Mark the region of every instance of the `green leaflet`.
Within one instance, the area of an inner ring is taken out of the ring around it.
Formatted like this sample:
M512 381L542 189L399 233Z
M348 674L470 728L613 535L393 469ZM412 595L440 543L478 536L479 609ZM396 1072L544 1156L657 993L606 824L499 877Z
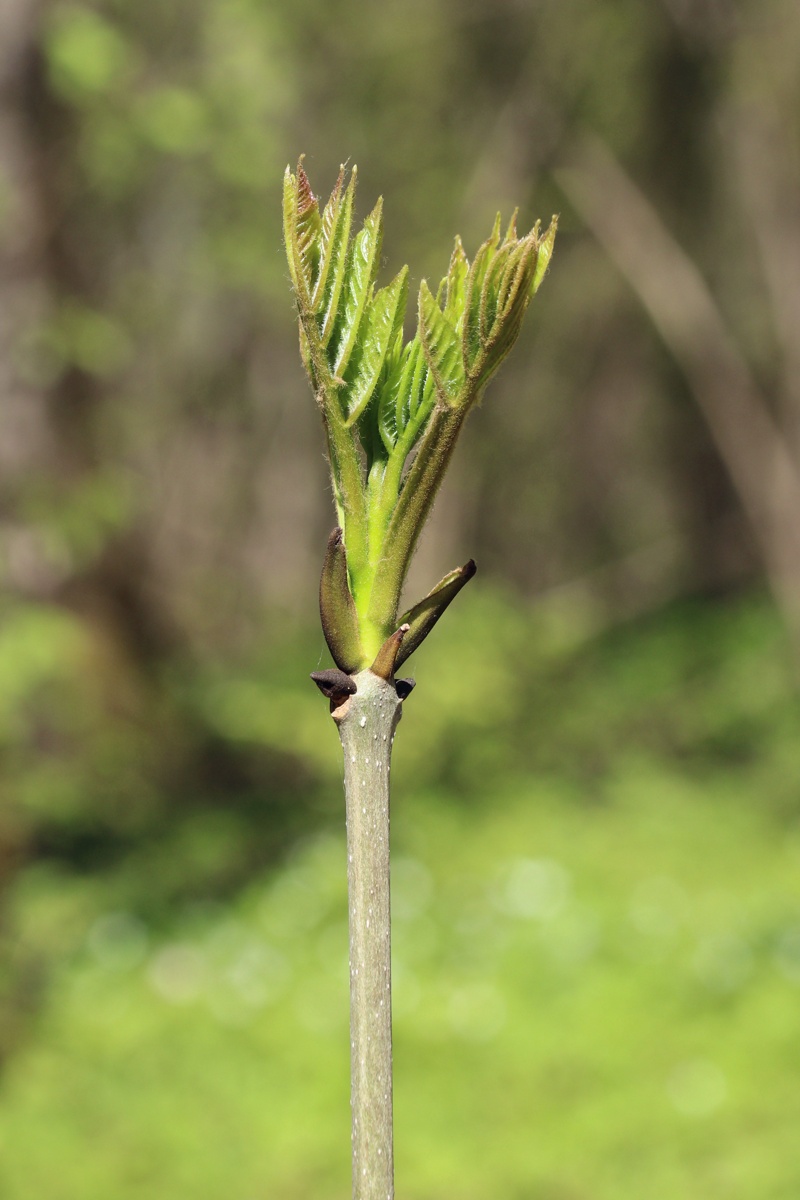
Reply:
M491 255L489 259L482 287L479 311L479 331L481 343L483 347L491 336L498 311L499 288L509 256L509 248L502 248Z
M471 376L482 351L482 344L480 326L482 287L492 254L491 240L482 244L477 253L470 269L465 292L462 331L462 343L464 360L467 371Z
M373 489L378 486L374 472L376 467L382 480L387 460L387 450L380 432L377 414L377 403L368 402L357 421L359 439L365 455L367 490ZM382 384L380 379L372 396L380 395ZM381 374L385 376L385 367Z
M323 210L322 217L322 231L323 243L327 244L329 239L340 200L345 174L345 166L341 165L334 188Z
M542 282L547 271L552 254L557 231L558 219L554 214L551 220L550 226L544 236L539 242L538 255L532 283L532 294L535 294Z
M284 177L283 200L283 215L284 235L292 280L297 294L304 308L308 308L311 302L311 296L318 273L321 256L323 227L318 204L303 168L301 158L297 170L297 176L292 175L288 167Z
M379 392L376 413L377 428L386 451L391 452L396 444L399 432L397 419L396 404L404 369L411 352L411 343L402 348L400 335L399 334L391 355L392 361L388 368L387 375Z
M527 305L542 279L552 252L557 223L555 217L544 238L539 237L539 222L525 238L516 239L515 219L513 217L503 242L499 244L499 224L496 223L492 236L478 251L467 281L462 342L467 374L476 391L480 391L508 354L518 336Z
M405 433L409 425L417 417L428 381L433 384L419 336L412 340L412 352L409 360L406 378L402 381L402 385L396 401L398 429Z
M331 364L335 377L343 377L357 338L363 346L368 334L360 334L361 320L370 301L379 263L382 235L382 201L379 200L360 232L353 240L347 262L346 277L336 322L336 335L337 347Z
M404 452L408 454L423 431L436 402L436 392L434 379L425 362L424 354L420 352L418 366L412 381L412 389L409 395L407 405L404 409L404 422L402 431Z
M415 337L403 350L389 375L379 398L377 415L379 430L386 449L391 452L395 446L406 456L412 449L435 403L436 396L433 377L429 370L419 338Z
M411 344L402 345L402 333L398 333L395 344L387 358L387 372L378 395L375 417L381 439L387 452L391 452L395 445L399 434L396 410L396 402L404 369L411 351Z
M434 379L437 392L449 405L454 406L462 399L465 385L465 379L460 340L453 325L441 310L424 279L420 287L419 304L419 332L426 360Z
M495 320L506 316L513 305L520 290L527 291L535 265L537 253L535 242L531 239L527 238L517 244L507 256L505 266L497 287L497 296Z
M444 314L450 321L458 333L462 324L467 280L469 271L469 263L460 238L456 236L455 243L451 258L447 275L442 282L445 286L445 293Z
M315 312L320 312L322 298L325 292L331 264L331 256L328 251L330 245L336 219L341 206L342 191L344 180L344 167L341 166L336 184L327 203L322 211L320 240L321 260L311 300Z
M516 227L519 209L515 208L511 216L502 244L504 246L516 243L518 240ZM538 221L534 229L538 231Z
M320 264L322 223L318 203L312 191L301 161L298 165L297 186L297 201L296 236L298 253L310 296Z
M283 228L287 259L295 295L299 299L307 296L307 289L297 248L296 230L297 210L297 181L287 166L284 176L283 191Z
M513 251L500 252L488 271L484 282L481 321L481 342L483 362L480 371L481 378L486 378L497 369L506 352L503 348L508 344L509 350L516 338L530 297L529 288L536 262L536 246L532 239L528 238L519 243Z
M399 668L424 640L457 594L474 575L477 568L473 559L461 567L456 569L445 576L425 598L406 612L401 619L400 625L407 624L409 628L399 648L394 667Z
M404 267L391 283L376 294L363 317L360 325L357 347L351 359L345 378L347 386L344 395L346 409L345 424L350 427L359 417L370 401L383 369L388 352L394 343L403 320L407 294L407 268Z
M491 377L498 369L513 347L518 337L524 311L524 307L521 311L511 313L503 323L496 336L486 346L480 361L476 366L476 372L474 376L475 385L478 390L482 389Z
M337 196L331 216L331 232L323 250L323 256L319 278L321 286L319 294L314 296L314 306L323 346L327 347L332 337L339 309L341 295L345 281L349 254L349 241L352 218L356 178L356 171L354 167L348 186L343 195Z

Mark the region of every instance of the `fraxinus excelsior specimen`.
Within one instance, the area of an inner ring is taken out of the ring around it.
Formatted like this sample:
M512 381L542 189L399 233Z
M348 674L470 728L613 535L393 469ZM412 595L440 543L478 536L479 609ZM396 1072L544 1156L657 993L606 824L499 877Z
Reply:
M337 520L326 549L320 587L320 609L324 634L336 667L311 675L329 702L343 746L347 825L350 949L351 1069L353 1192L354 1200L391 1200L393 1193L391 984L389 868L389 769L394 732L414 680L396 676L476 570L473 560L449 572L423 599L400 612L401 591L418 538L435 499L463 423L517 339L528 306L546 274L556 234L556 218L543 233L538 222L523 238L516 232L516 213L504 233L499 219L470 263L457 236L447 273L433 294L424 280L419 287L416 334L405 341L403 327L409 286L406 266L384 287L376 287L381 256L382 200L378 202L358 232L354 232L355 166L348 181L343 167L328 202L321 210L300 161L295 175L287 168L284 185L284 236L299 323L300 349L325 429Z

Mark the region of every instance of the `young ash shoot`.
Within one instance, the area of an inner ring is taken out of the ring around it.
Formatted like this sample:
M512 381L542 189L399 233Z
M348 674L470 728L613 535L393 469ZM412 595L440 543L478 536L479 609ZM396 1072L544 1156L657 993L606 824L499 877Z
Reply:
M287 168L284 186L284 236L299 321L301 351L325 428L338 525L329 537L320 584L320 609L324 634L336 667L311 675L329 702L343 745L347 822L350 947L353 1194L356 1200L390 1200L393 1195L392 1088L389 871L389 769L394 732L414 681L396 676L476 570L473 560L449 572L424 599L400 613L401 593L413 552L435 499L463 423L517 339L527 307L545 276L553 249L557 219L542 233L539 222L521 239L516 233L516 213L503 235L500 217L470 264L457 236L448 270L434 294L424 280L420 285L416 334L405 342L403 326L409 288L406 266L384 287L376 288L382 241L382 200L378 202L358 233L353 232L356 167L347 182L344 167L322 212L300 161L295 175Z

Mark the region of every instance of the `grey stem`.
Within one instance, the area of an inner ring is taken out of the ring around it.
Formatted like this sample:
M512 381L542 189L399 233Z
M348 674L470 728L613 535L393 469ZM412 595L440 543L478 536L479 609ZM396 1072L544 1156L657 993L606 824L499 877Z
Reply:
M358 690L334 711L343 747L347 826L350 959L350 1016L353 1200L392 1200L394 1195L392 1106L391 933L390 927L389 786L391 747L402 707L393 684L366 670L353 677Z

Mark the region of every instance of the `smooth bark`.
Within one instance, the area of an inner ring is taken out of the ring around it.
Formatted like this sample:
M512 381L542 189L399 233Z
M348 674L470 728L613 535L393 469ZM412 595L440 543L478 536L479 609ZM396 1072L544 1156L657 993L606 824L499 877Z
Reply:
M366 670L352 677L358 689L333 711L343 746L347 823L350 961L350 1003L353 1199L358 1200L393 1200L391 957L389 842L390 830L389 787L392 741L403 707L393 684Z

